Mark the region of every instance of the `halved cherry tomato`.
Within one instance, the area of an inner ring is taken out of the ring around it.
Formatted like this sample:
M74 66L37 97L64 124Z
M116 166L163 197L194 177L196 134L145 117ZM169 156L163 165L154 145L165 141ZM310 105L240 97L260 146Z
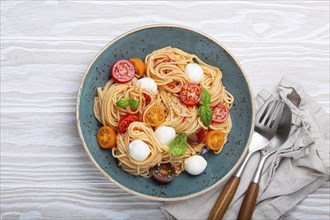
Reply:
M202 143L204 141L206 130L204 128L200 128L198 131L193 134L189 135L187 139L188 143L192 145L194 145Z
M145 99L146 105L148 105L151 101L151 97L147 94L143 93L143 95Z
M118 129L119 133L123 133L122 134L126 132L129 126L132 122L139 121L139 119L138 115L132 114L127 114L123 116L122 116L119 121Z
M101 127L100 127L97 133L97 140L100 147L105 148L113 148L116 144L116 133L114 129L109 126L103 126Z
M217 106L213 107L212 111L213 113L213 115L212 122L220 124L227 120L227 119L229 115L229 111L228 107L220 103Z
M165 163L167 164L161 164L158 166L153 167L151 171L152 176L154 180L158 182L163 184L167 183L172 182L175 176L175 172L174 167L169 163Z
M161 124L165 121L165 113L164 109L160 106L159 105L155 105L148 109L148 110L145 114L145 122L149 124L151 126L155 127Z
M135 71L134 68L133 64L127 60L120 60L113 64L111 71L111 75L114 81L118 83L125 83L130 81L133 79Z
M132 58L128 60L133 64L135 71L135 75L137 78L141 78L144 75L146 67L145 63L139 58Z
M207 131L205 138L205 143L209 149L217 151L221 149L223 147L224 143L224 133L218 130L213 130L208 132Z
M198 85L194 84L186 84L184 85L183 85L180 91L180 98L181 102L188 106L193 106L199 103L201 96L202 91L200 87Z

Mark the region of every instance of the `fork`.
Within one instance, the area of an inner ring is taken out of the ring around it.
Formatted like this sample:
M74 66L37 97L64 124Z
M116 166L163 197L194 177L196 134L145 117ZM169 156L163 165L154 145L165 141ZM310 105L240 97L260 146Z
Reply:
M269 143L271 139L275 134L278 127L284 104L282 100L277 99L273 100L271 96L264 104L258 112L256 116L255 128L249 148L248 153L242 164L236 172L227 183L212 209L209 215L208 220L222 219L234 196L238 187L241 178L247 164L252 155L259 150L265 147Z
M283 107L281 107L282 113L278 119L275 119L275 122L281 121L275 135L267 145L267 146L260 150L261 156L258 166L255 172L252 180L245 194L237 219L240 220L250 220L252 217L257 200L259 192L259 186L263 169L265 163L268 158L279 150L279 148L287 139L291 129L292 114L290 110L287 106L285 110L283 109L285 105L283 101Z

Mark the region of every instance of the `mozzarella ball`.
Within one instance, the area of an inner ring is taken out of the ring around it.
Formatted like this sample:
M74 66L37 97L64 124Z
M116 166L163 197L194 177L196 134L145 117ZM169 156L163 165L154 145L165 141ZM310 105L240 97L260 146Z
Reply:
M160 143L168 146L175 138L176 134L175 129L171 127L167 126L159 126L155 131L155 136Z
M192 81L193 83L198 84L202 79L203 74L203 70L199 64L195 63L191 64L188 64L185 68L185 72L189 77Z
M134 140L129 144L128 153L132 158L138 161L143 161L148 157L150 153L150 149L148 145L144 142L141 140Z
M202 156L198 155L194 155L185 160L184 165L185 170L190 174L193 175L198 175L200 174L206 169L207 165L207 161Z
M134 86L140 88L147 90L152 93L156 93L157 91L157 85L153 79L146 77L144 78L142 78L138 80L134 83Z

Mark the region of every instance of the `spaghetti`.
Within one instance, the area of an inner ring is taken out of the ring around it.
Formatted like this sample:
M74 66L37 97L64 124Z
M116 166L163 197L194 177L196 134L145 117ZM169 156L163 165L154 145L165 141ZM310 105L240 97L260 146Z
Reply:
M109 80L103 88L98 88L94 103L94 113L96 118L102 125L109 126L117 131L116 146L112 148L112 155L118 159L118 163L125 171L137 176L150 177L152 168L160 164L170 163L174 168L176 176L185 170L184 165L184 161L191 156L200 154L204 147L211 147L206 145L207 140L193 144L188 143L185 152L178 156L173 156L170 151L170 147L160 142L156 136L154 130L161 126L166 126L174 128L176 134L185 133L188 137L195 134L202 129L203 131L212 130L221 132L223 140L221 146L217 149L212 149L215 154L220 153L231 129L232 125L229 110L232 106L234 98L225 88L222 83L222 73L219 68L206 64L195 55L188 53L176 48L166 47L155 51L147 55L144 62L146 66L145 77L153 80L157 86L157 91L152 92L150 89L136 86L138 80L135 76L131 81L123 83L116 83L113 79ZM185 71L187 64L198 64L204 72L198 86L208 91L209 95L209 103L204 107L213 109L212 123L208 124L202 120L199 104L190 106L183 103L181 99L182 88L188 84L193 84L193 81ZM129 144L135 140L141 140L147 144L151 152L146 159L142 161L136 160L129 155ZM125 133L119 133L120 119L126 115L137 115L139 120L129 124ZM161 118L160 115L150 112L160 108L164 110L163 122L156 126L150 126L150 120L155 120ZM135 100L139 105L135 108L129 105L122 107L118 107L119 100L130 102L129 100ZM228 111L224 120L220 123L216 123L215 114L221 113L223 109ZM217 111L219 105L224 106L221 110Z

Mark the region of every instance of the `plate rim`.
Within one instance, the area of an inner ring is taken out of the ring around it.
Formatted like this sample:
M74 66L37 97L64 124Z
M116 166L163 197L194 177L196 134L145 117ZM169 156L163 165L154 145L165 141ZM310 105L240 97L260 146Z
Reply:
M243 68L234 55L224 46L214 38L207 34L193 28L181 25L171 24L151 24L149 25L144 25L130 30L116 37L108 42L97 54L91 62L84 74L79 87L77 95L76 112L76 124L78 128L79 137L86 152L89 158L94 164L99 171L106 177L122 189L134 195L144 198L157 201L177 201L184 200L196 197L206 193L210 191L218 186L227 180L239 166L246 155L251 141L252 135L254 131L255 117L255 102L253 93L251 85ZM81 128L80 119L80 101L82 90L83 85L90 70L93 65L96 61L99 56L111 45L128 35L145 29L156 28L159 27L171 27L183 29L191 31L202 35L213 41L213 42L217 44L227 52L235 62L241 71L246 81L252 102L252 125L250 131L249 138L244 150L238 161L236 163L224 177L209 187L205 189L195 193L189 195L176 197L160 197L148 195L141 193L135 191L127 187L116 181L110 176L100 167L91 154L84 140Z

